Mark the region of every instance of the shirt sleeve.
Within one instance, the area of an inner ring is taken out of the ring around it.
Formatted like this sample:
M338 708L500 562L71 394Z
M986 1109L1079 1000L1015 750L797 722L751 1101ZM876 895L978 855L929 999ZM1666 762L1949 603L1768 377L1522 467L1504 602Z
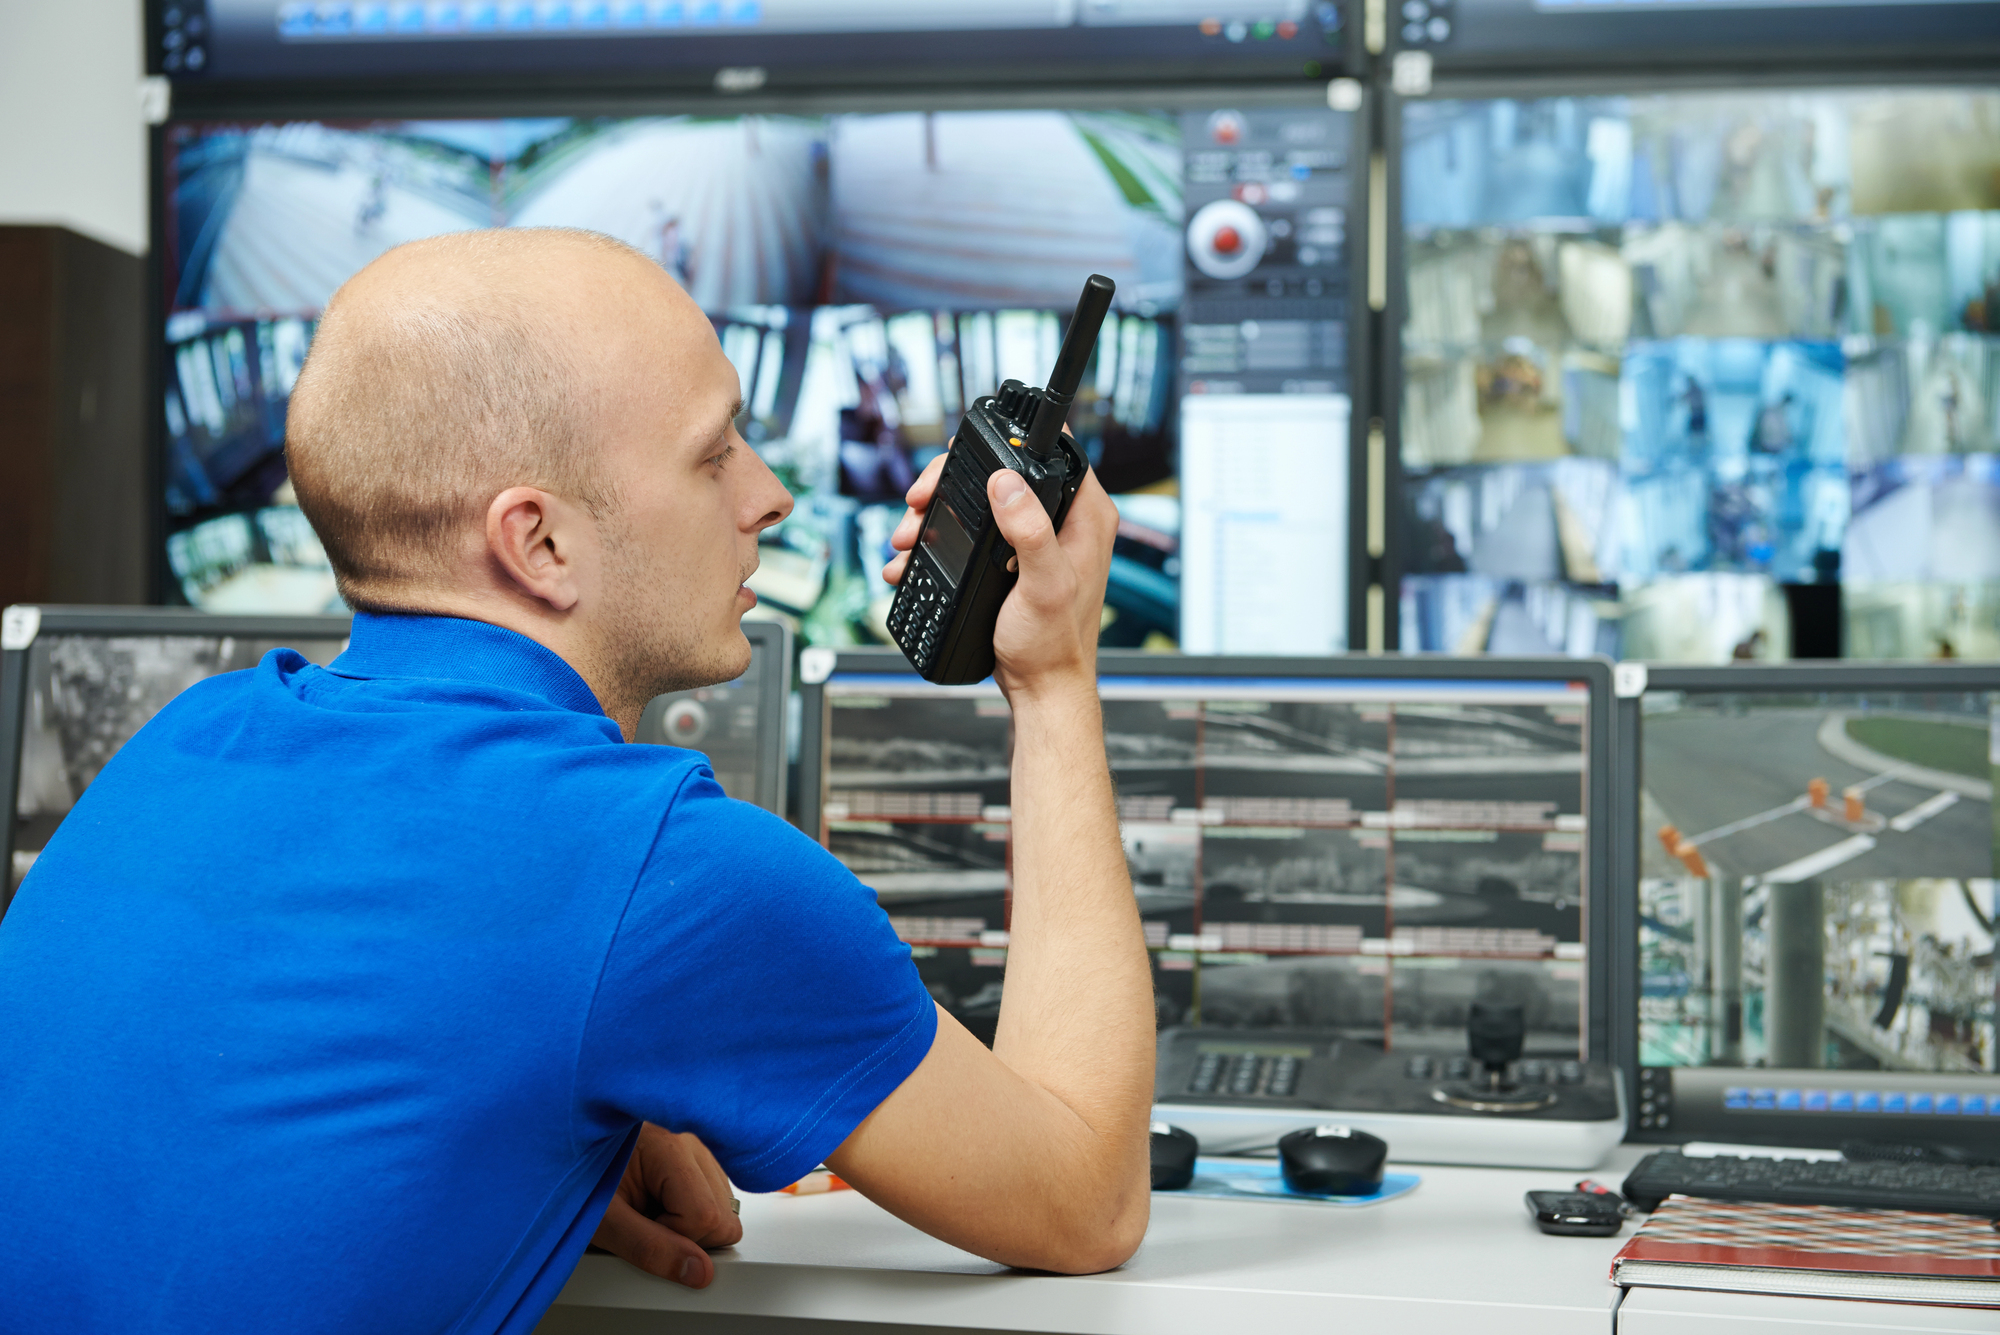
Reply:
M832 855L775 815L725 795L704 766L687 777L669 810L607 955L578 1060L579 1104L601 1135L637 1118L700 1136L735 1183L748 1190L772 1190L795 1180L823 1160L914 1070L931 1048L936 1021L934 1004L872 892Z

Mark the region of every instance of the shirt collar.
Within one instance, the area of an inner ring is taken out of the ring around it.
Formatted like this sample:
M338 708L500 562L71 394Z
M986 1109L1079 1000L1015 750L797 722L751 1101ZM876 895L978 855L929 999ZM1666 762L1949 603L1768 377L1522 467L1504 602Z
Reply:
M361 613L355 614L348 648L329 667L332 672L356 678L408 678L473 682L523 691L575 712L603 716L604 711L589 686L569 664L550 649L513 630L474 620L437 616Z

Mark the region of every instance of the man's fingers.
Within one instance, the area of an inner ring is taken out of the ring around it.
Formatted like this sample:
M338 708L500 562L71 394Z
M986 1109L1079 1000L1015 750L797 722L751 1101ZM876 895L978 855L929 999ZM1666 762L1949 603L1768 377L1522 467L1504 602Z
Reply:
M700 1148L692 1136L675 1135L655 1142L645 1165L647 1191L660 1207L657 1221L703 1247L731 1246L742 1237L740 1222L729 1206L730 1193L723 1178L720 1188L708 1177L690 1145Z
M948 455L950 444L948 443L946 453L941 453L926 466L906 493L906 501L914 510L921 511L928 505L937 485Z
M1015 550L1022 587L1031 603L1042 604L1058 600L1067 604L1072 575L1047 512L1022 477L1008 469L994 473L988 480L989 503L1001 534Z
M888 584L899 585L902 577L906 570L910 560L910 555L905 551L892 559L882 570L882 577Z
M719 1202L728 1209L727 1224L734 1224L735 1236L724 1243L710 1245L732 1245L741 1238L741 1226L736 1207L730 1204L734 1199L734 1192L726 1174L712 1153L698 1137L688 1133L685 1140L691 1156L709 1183Z
M697 1289L706 1287L714 1278L713 1261L698 1243L655 1221L647 1219L625 1201L614 1197L593 1239L596 1244L649 1273Z

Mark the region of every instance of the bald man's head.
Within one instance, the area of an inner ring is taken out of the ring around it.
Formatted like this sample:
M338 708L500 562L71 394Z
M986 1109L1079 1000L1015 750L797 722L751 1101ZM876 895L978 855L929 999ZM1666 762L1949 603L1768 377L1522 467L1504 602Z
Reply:
M451 234L398 247L371 264L336 292L323 315L288 409L286 458L300 505L322 538L346 601L358 608L409 607L477 545L487 503L508 486L533 486L572 500L596 515L616 505L616 485L602 466L595 436L603 389L591 380L594 323L585 276L642 265L658 283L665 276L642 254L596 233L554 229L509 229Z

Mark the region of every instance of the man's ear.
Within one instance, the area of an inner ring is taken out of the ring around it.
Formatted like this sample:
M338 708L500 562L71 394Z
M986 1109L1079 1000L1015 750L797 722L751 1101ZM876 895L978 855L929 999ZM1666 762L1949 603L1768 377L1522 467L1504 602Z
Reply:
M594 529L580 508L538 488L513 487L495 496L486 514L486 548L503 580L518 592L560 613L575 606L582 594L583 567L594 547Z

